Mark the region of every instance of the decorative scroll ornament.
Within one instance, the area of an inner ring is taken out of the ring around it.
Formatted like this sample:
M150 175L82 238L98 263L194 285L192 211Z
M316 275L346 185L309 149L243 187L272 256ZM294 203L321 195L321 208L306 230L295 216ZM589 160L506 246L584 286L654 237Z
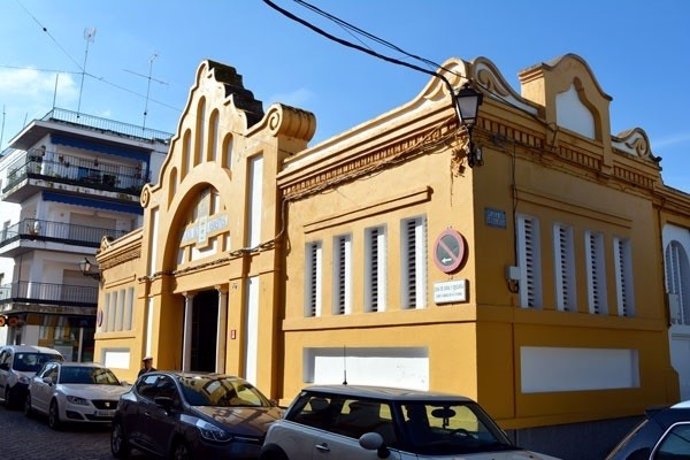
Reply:
M612 141L613 145L622 151L630 155L644 160L648 160L657 163L661 161L661 157L656 156L652 153L650 143L646 132L642 129L638 127L620 133L616 136L612 136Z
M142 189L140 196L140 203L143 208L147 208L151 198L151 195L150 184L146 183Z

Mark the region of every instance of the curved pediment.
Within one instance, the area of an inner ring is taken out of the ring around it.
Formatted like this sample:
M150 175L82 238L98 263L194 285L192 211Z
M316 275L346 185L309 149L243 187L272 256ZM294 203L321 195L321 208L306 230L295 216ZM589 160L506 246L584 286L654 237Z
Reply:
M539 115L539 108L529 101L523 98L516 92L512 88L492 61L487 58L480 56L472 61L472 76L475 82L489 94L495 96L499 99L503 100L518 108L526 111L535 115Z
M661 157L655 156L652 151L650 142L646 132L641 128L638 127L622 132L612 137L612 143L614 147L634 157L658 163L661 159Z

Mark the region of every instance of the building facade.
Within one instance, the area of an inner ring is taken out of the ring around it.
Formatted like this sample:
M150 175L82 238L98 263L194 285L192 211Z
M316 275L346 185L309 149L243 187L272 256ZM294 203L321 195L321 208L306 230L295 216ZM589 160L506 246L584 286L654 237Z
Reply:
M94 257L102 238L118 238L141 226L141 209L137 201L144 183L155 180L168 146L170 134L56 108L42 118L34 120L12 139L0 163L3 221L0 237L0 254L4 262L0 292L0 310L6 322L5 343L49 346L62 352L67 360L92 361L93 356L99 276ZM95 268L85 276L80 269L80 263L90 259Z
M232 68L208 61L201 64L158 182L143 189L144 227L114 242L104 241L98 257L105 278L98 305L105 323L96 330L96 359L113 365L124 378L133 378L143 355L153 354L156 367L234 373L248 378L273 397L288 402L304 384L321 383L379 384L460 393L476 399L507 429L526 434L541 427L562 427L563 432L577 433L577 423L636 416L649 406L674 402L688 379L675 362L689 358L684 319L670 328L669 306L684 315L689 282L687 251L690 210L688 196L662 184L659 161L640 127L613 136L610 129L608 97L584 60L573 54L520 72L521 92L514 91L489 59L448 60L442 68L454 89L469 80L485 97L472 138L456 116L446 84L434 78L411 102L312 147L306 147L316 128L313 114L275 103L264 112ZM552 446L537 436L534 442L563 455L565 442ZM111 325L127 315L133 319L127 331ZM122 297L133 300L131 310L122 310Z

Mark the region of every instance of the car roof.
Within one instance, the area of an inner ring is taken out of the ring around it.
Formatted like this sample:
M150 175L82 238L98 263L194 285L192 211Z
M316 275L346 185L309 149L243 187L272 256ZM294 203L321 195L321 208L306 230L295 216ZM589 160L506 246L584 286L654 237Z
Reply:
M98 363L86 362L62 362L57 364L61 365L63 367L85 367L100 368L104 368L106 367Z
M344 396L352 396L376 399L390 400L423 401L446 401L475 402L471 399L463 396L437 392L389 387L378 386L339 384L332 385L314 385L304 388L304 391L334 394Z
M231 375L217 373L201 372L178 371L174 370L158 370L152 371L143 375L160 374L164 374L169 375L173 377L179 378L181 377L186 378L203 377L213 379L219 378L223 378L232 379L244 382L245 380L240 377Z
M46 347L41 346L25 345L10 345L3 348L5 348L14 350L16 352L22 352L41 353L59 355L61 355L61 353L54 349Z

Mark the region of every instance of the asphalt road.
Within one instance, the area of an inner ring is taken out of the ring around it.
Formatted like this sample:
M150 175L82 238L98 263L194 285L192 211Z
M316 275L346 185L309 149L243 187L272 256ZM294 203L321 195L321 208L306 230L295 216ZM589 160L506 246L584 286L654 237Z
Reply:
M30 419L24 416L22 410L9 410L4 407L0 407L0 459L19 460L113 460L110 450L110 426L97 426L69 425L58 431L51 430L47 424L46 418L36 415ZM147 457L134 452L131 458L139 460L147 460Z

